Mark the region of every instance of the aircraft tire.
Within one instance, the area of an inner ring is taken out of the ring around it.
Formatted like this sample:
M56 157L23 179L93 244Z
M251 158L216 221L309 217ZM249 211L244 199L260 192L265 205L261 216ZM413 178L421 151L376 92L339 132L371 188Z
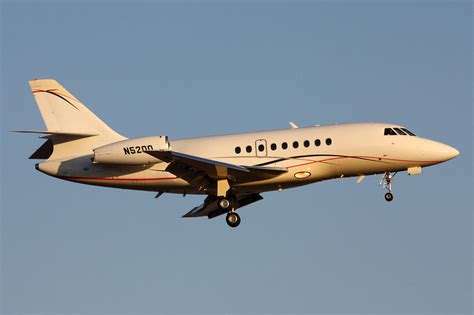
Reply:
M218 200L218 207L223 210L227 210L230 209L231 205L231 203L229 199L225 198L222 198Z
M389 192L385 194L385 199L388 203L389 202L393 200L393 194Z
M229 212L226 217L226 221L229 226L233 228L238 227L241 221L239 214L235 212Z

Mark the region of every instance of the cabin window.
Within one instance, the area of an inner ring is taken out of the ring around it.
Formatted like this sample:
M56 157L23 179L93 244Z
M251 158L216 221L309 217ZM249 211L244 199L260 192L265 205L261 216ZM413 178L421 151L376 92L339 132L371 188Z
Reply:
M277 149L277 145L274 143L272 143L271 146L271 150L274 151Z
M332 144L332 139L331 138L327 138L325 142L327 144L325 145L329 145L328 146Z
M404 132L411 136L416 136L414 133L409 130L405 128L401 128Z
M316 139L315 142L315 146L319 147L321 144L321 143L320 139Z
M258 149L261 153L262 152L265 150L265 146L262 144L261 143L258 147Z
M392 128L400 135L407 135L407 134L403 132L400 128Z
M310 141L309 140L305 140L304 143L304 147L309 147L310 145Z
M295 148L295 149L299 147L299 145L298 141L294 141L293 144L293 148Z
M253 152L252 151L252 146L248 145L246 148L246 152L249 153Z
M397 134L393 129L389 128L385 128L384 135L397 135Z
M283 142L282 145L282 149L286 150L288 148L288 144L285 142Z
M241 152L241 148L238 146L239 147L235 147L235 152L236 154L240 154Z

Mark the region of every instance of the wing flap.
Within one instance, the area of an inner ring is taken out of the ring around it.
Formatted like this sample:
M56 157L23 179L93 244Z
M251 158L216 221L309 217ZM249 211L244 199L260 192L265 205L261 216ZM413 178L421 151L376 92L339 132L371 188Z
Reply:
M198 170L203 171L212 179L218 179L227 178L228 170L231 170L243 173L249 173L250 171L245 167L209 159L190 155L173 151L144 151L147 153L161 160L166 162L171 163L188 168L194 168Z
M284 167L273 167L255 166L245 166L249 171L259 173L266 173L275 175L279 175L288 172L288 168Z
M184 215L183 214L183 218L196 217L202 217L206 216L210 219L226 213L229 211L220 209L217 204L218 198L210 195L205 199L204 203L194 208ZM264 199L260 194L251 194L249 195L243 195L237 196L235 202L237 208L241 208L245 206L255 202Z

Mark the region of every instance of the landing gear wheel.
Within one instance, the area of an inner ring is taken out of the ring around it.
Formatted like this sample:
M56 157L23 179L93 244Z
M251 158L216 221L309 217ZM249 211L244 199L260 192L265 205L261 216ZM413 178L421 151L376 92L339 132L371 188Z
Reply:
M385 199L388 203L389 202L393 200L393 194L391 193L392 189L392 187L393 177L398 173L396 172L392 174L391 172L385 172L379 185L380 185L388 191L385 195Z
M230 208L231 204L230 200L225 198L220 198L222 199L219 199L218 203L218 207L223 210L228 210Z
M240 224L241 220L239 215L235 212L229 212L226 217L226 221L229 226L233 228L237 227Z

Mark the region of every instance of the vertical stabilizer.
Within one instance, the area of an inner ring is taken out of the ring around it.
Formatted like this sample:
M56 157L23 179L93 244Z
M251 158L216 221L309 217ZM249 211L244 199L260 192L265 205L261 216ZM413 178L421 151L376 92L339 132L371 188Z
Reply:
M55 80L45 79L47 80L35 80L29 81L30 86L46 126L46 131L41 133L47 134L47 138L51 139L54 147L54 149L50 159L57 158L61 158L92 153L92 150L98 146L122 140L126 138L117 133L101 120L74 96Z
M122 137L108 126L75 97L70 93L60 84L54 80L31 80L30 86L48 131L57 132L80 133L97 133L103 135Z

